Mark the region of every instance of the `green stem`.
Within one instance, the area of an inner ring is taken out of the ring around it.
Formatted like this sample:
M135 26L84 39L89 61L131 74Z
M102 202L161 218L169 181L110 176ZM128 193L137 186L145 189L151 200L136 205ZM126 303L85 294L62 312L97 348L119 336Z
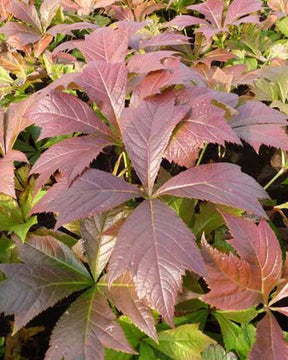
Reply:
M285 170L284 168L281 168L275 176L264 186L264 190L267 190L280 176L284 174Z
M125 151L124 150L123 155L124 167L127 168L127 179L129 183L132 183L132 179L131 164L130 160L127 155Z
M204 155L208 146L208 144L205 144L201 151L201 152L197 161L196 166L199 166L200 165Z

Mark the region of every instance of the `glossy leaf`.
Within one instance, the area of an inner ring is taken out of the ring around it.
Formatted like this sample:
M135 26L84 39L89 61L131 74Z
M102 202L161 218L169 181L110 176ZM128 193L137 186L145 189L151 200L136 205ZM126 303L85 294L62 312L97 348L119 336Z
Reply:
M111 134L108 128L96 115L88 105L76 97L72 95L56 91L51 91L49 95L41 99L27 112L27 116L30 120L32 122L41 127L41 134L38 140L48 137L63 135L75 132L81 132L100 135L109 135Z
M269 310L267 314L258 324L257 329L256 341L253 347L249 356L249 360L257 360L260 358L264 360L288 360L288 344L285 339L284 334L282 330L274 317Z
M14 314L15 318L14 333L37 315L60 300L74 292L85 288L89 286L91 279L86 269L75 257L70 249L63 244L51 237L34 238L25 245L18 244L21 259L25 261L25 264L10 264L0 265L1 269L6 275L8 279L0 283L0 311L9 314Z
M94 169L89 169L80 177L76 179L68 190L66 184L61 182L53 186L51 190L41 199L33 209L32 213L43 212L59 212L56 228L66 223L73 221L77 219L86 217L101 213L115 207L128 200L141 196L141 193L136 186L130 184L106 172Z
M226 214L225 213L224 218L230 230L233 237L230 243L237 251L240 256L254 267L254 281L259 283L258 287L262 293L266 304L270 293L280 280L282 269L282 254L278 239L266 221L262 220L258 226L249 221Z
M127 76L127 72L125 64L120 62L114 64L110 64L103 61L93 61L88 64L83 71L78 80L78 84L86 91L93 101L95 101L102 112L113 125L117 126L118 121L125 104Z
M236 109L240 113L231 119L230 124L237 135L248 143L258 152L261 145L262 144L279 148L288 149L288 137L283 127L287 124L287 117L278 111L270 108L266 105L260 102L250 101Z
M103 148L111 144L109 141L104 138L93 136L85 136L81 137L77 137L65 140L57 144L51 146L36 162L32 168L31 172L41 174L37 179L34 191L36 193L39 189L56 170L59 170L66 178L69 184L88 167L91 161L96 158Z
M135 285L130 275L127 273L117 279L109 289L105 290L107 297L112 300L115 305L123 314L127 315L140 330L144 332L155 341L158 342L158 340L154 323L154 320L151 312L145 301L139 299L136 292Z
M53 331L50 343L50 347L45 356L45 360L62 360L63 356L67 360L104 360L104 346L115 349L119 351L134 353L133 349L129 345L126 340L122 330L115 320L115 316L109 306L105 297L98 292L96 288L92 288L80 296L68 309L60 319Z
M87 218L81 221L80 226L81 235L84 241L84 248L87 255L90 270L95 280L99 277L109 260L110 256L115 244L118 231L118 225L121 226L125 218L129 213L122 208L118 208L96 215L90 218Z
M246 210L261 216L266 216L262 208L256 198L265 198L268 196L259 184L251 177L241 172L241 170L237 165L222 163L214 164L203 165L185 171L174 177L164 184L157 192L157 196L170 195L191 198L196 198L226 205Z
M150 343L158 350L159 350L173 359L178 360L180 359L187 360L193 359L198 360L202 359L201 353L210 345L215 343L215 341L204 334L199 330L197 324L186 324L188 325L183 325L171 330L162 331L158 334L159 338L159 345L155 346L152 342Z
M138 175L148 194L151 195L154 183L159 170L163 155L167 146L172 132L174 128L182 119L190 108L183 106L175 106L175 97L171 94L166 94L149 101L143 101L135 108L131 107L123 111L120 121L122 134L124 143L133 165Z
M149 305L156 309L166 320L169 324L173 324L173 315L177 292L180 288L181 278L186 268L203 275L204 267L200 253L194 241L194 236L182 221L168 206L158 200L150 201L146 200L127 218L118 235L116 245L113 251L109 265L108 280L110 284L122 274L129 270L134 277L137 293L141 300L144 296L147 300Z

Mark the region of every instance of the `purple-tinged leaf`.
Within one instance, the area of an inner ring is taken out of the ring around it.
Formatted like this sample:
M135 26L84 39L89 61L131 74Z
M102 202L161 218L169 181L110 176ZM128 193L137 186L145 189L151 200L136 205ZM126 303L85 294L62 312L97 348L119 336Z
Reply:
M186 118L173 135L170 143L166 151L165 157L170 161L172 161L182 166L191 167L195 162L198 156L199 150L203 147L205 143L216 143L225 146L225 141L234 143L241 144L241 141L233 131L225 119L225 111L211 104L212 99L208 97L199 98L195 97L192 107L192 114Z
M58 170L66 177L69 186L75 178L83 172L86 167L88 167L91 161L96 158L103 148L112 144L108 140L103 137L89 136L85 136L83 137L78 137L65 140L52 146L37 160L30 173L36 173L40 174L36 181L34 192L35 194L40 188L55 171Z
M232 24L237 20L243 16L259 11L262 9L262 1L260 0L233 0L233 2L229 5L225 20L225 22L224 26L226 26L230 24ZM245 21L245 17L244 19L240 19L244 21Z
M262 291L264 302L267 303L270 293L278 284L281 276L282 268L282 252L278 241L274 233L266 221L262 220L258 226L250 221L227 214L223 215L233 237L230 243L236 250L240 256L250 264L254 266L253 274L255 283L258 282L258 288Z
M31 108L26 114L31 122L42 128L39 139L76 132L81 132L100 135L111 136L112 134L108 127L100 120L89 106L84 102L73 95L57 91L51 91L48 96L44 97Z
M135 353L128 343L120 326L117 324L115 315L109 306L105 297L98 292L96 288L92 288L83 294L71 305L58 322L52 333L50 341L50 347L46 353L45 360L61 360L65 357L65 360L105 360L104 346L120 351L131 353Z
M275 308L271 308L271 310L276 311L286 316L287 318L288 316L288 307L273 307Z
M191 198L195 198L222 204L242 209L260 216L267 217L257 198L268 198L269 196L253 178L241 172L241 168L237 165L225 163L219 163L217 164L207 164L187 170L174 177L164 184L157 192L157 196L168 195Z
M205 17L208 21L219 29L222 27L222 18L225 5L225 2L222 0L208 0L205 2L200 4L188 6L187 9L194 10L199 12L205 16Z
M81 235L84 241L84 247L91 272L96 281L109 261L110 256L115 244L118 231L117 230L118 224L122 224L124 220L128 215L128 211L122 208L116 208L114 209L94 216L90 218L83 219L80 224L80 229Z
M207 24L207 21L203 19L196 17L195 17L188 15L181 15L177 16L166 24L165 26L170 27L176 26L180 28L190 27L191 26L201 24Z
M144 332L155 341L158 342L154 321L152 314L145 301L139 299L136 292L135 285L130 275L127 273L117 279L112 285L109 290L105 287L104 290L106 295L121 312L129 317L138 328ZM105 278L99 282L104 281L104 287L107 280Z
M26 46L26 45L34 43L41 39L41 34L37 32L25 25L16 22L12 22L8 21L5 25L0 28L0 33L2 33L8 38L8 42L13 46L17 47L18 48Z
M127 74L128 74L125 63L120 63L110 64L103 61L93 61L88 64L83 71L78 80L78 84L86 91L91 99L96 102L101 111L114 126L118 127L118 123L121 113L124 108L126 95Z
M1 106L0 109L0 152L1 154L5 154L5 112L3 108Z
M127 54L128 47L129 41L129 36L127 32L123 32L112 29L108 27L96 29L93 33L86 36L85 40L79 44L78 48L84 55L87 62L90 62L95 60L99 61L103 61L109 63L116 63L124 61Z
M235 311L249 309L250 307L258 305L262 300L261 287L259 290L259 282L254 276L254 271L255 267L231 253L227 255L213 248L203 238L202 243L202 253L206 267L207 275L204 277L211 291L203 296L202 297L203 301L204 301L211 305L224 310L230 310Z
M14 179L14 161L28 162L27 161L27 160L24 154L24 153L18 151L12 150L8 152L7 152L5 156L2 158L0 158L0 171L1 175L0 180L0 193L3 193L8 195L14 198L16 198L15 192Z
M250 101L236 109L240 113L231 119L230 124L237 135L244 140L254 148L257 153L262 144L288 150L288 137L283 127L287 125L287 117L280 112L269 107L261 102L255 101Z
M143 80L136 88L133 94L132 100L131 100L134 106L142 99L144 99L149 96L159 93L162 88L177 84L181 84L186 85L191 84L191 81L202 82L203 78L197 73L190 68L181 63L179 58L167 58L166 61L167 70L160 70L149 73Z
M173 130L178 123L183 119L189 109L187 106L175 106L175 99L172 93L168 93L159 96L149 101L142 101L137 108L128 108L123 111L120 121L121 132L125 146L136 172L149 195L152 195L153 186L158 173L163 156Z
M256 337L256 341L253 346L249 355L249 360L288 360L288 344L286 340L283 332L279 324L270 311L268 311L266 316L258 323Z
M29 24L33 27L40 33L41 33L42 29L40 20L37 13L36 7L31 3L32 4L27 4L22 1L14 0L12 0L9 6L10 11L14 16L15 17L21 20L25 23Z
M153 38L140 41L140 48L142 49L150 47L168 46L177 45L189 44L189 37L185 36L181 34L169 33L163 33L155 36Z
M43 0L40 7L41 21L43 27L45 31L49 25L50 25L53 19L61 5L61 0Z
M19 244L20 256L23 259L27 259L28 264L5 264L0 265L1 269L6 275L8 279L0 283L0 311L9 314L15 314L14 334L15 333L37 315L72 293L83 289L87 287L91 284L91 277L85 268L76 258L72 251L62 243L51 237L38 237L24 245Z
M66 223L82 218L87 217L104 212L117 206L124 202L134 198L141 197L142 193L137 187L128 183L123 180L116 177L109 173L94 169L89 169L80 177L75 180L69 189L66 184L61 182L53 186L48 192L37 204L32 210L32 213L43 212L59 212L56 228Z
M198 249L195 242L194 236L178 216L165 204L158 200L146 200L138 206L134 212L128 217L118 234L116 245L113 250L108 270L108 280L111 285L119 276L127 271L131 272L134 278L137 293L140 299L145 297L149 305L154 308L164 317L167 322L173 326L173 321L174 307L177 295L177 291L181 289L181 277L187 269L191 270L203 275L205 267Z
M223 31L227 31L229 29L225 28L220 28L222 29L215 28L209 25L207 26L204 25L194 31L197 32L203 33L207 40L208 42L214 36Z
M9 8L9 4L10 0L0 0L0 21L6 20L9 16L10 15Z
M269 304L270 306L275 303L287 297L288 297L288 286L287 279L283 280L285 281L284 284L280 284L280 286L278 286L278 288ZM284 275L285 277L285 274Z
M53 36L55 36L58 34L64 34L68 35L73 36L73 35L72 31L77 30L96 29L100 26L92 23L84 22L75 22L77 23L69 24L62 24L56 25L50 28L47 32L49 34ZM75 44L77 44L76 41Z
M158 70L167 69L167 65L165 59L175 57L175 52L171 51L154 51L156 52L151 52L143 54L137 54L131 57L128 61L127 68L130 73L136 73L143 74ZM169 62L168 67L169 69Z
M215 90L202 86L193 86L189 87L186 87L177 91L177 101L181 104L188 104L193 107L198 101L202 101L206 98L211 98L232 108L236 107L238 103L239 99L237 94L224 92Z
M41 99L47 95L49 95L49 97L52 90L74 89L78 89L79 87L80 86L76 85L76 81L79 77L79 73L73 72L75 73L68 73L64 74L56 80L52 82L44 88L38 91L36 97L37 102L36 103Z

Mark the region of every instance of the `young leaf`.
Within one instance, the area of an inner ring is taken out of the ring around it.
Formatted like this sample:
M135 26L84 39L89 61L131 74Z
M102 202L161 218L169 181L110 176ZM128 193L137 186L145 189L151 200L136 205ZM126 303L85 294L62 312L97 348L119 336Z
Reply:
M244 260L239 259L238 257L231 253L227 255L214 249L204 240L202 252L206 266L207 274L205 278L211 290L210 292L202 297L205 302L224 310L243 310L259 304L262 300L261 287L259 290L259 280L254 278L254 267Z
M14 264L0 265L1 269L6 275L8 279L0 283L0 311L9 314L14 314L15 318L14 333L27 323L37 315L60 300L74 292L88 287L91 282L91 277L85 268L76 258L70 249L63 244L51 237L38 237L33 239L25 245L18 244L21 259L25 260L27 264Z
M258 226L257 226L250 221L235 217L231 215L225 214L224 218L229 228L234 239L229 242L237 251L242 258L255 267L254 272L254 281L260 281L258 286L262 293L265 302L267 303L269 295L272 290L279 282L282 270L282 252L278 241L274 233L266 221L262 220Z
M272 109L263 103L255 101L250 101L236 109L240 113L232 118L230 122L231 126L238 136L244 140L254 148L257 153L259 149L262 144L288 150L288 137L283 127L287 125L287 117L280 112Z
M218 345L210 345L202 354L202 360L237 360L237 356L231 352L227 353L225 351L221 346L217 344Z
M162 331L158 334L159 338L159 345L157 345L151 341L146 341L158 350L162 352L167 355L173 359L178 360L191 360L189 359L198 360L202 359L201 353L210 345L215 343L215 341L204 334L199 330L197 324L186 324L188 325L183 325L171 330Z
M141 191L135 186L128 183L123 180L116 177L109 173L94 169L89 169L80 177L74 181L70 188L67 189L67 184L61 182L53 186L50 190L37 204L33 209L32 213L43 212L59 212L56 228L66 223L73 221L77 219L86 217L101 213L119 205L124 202L134 198L141 197Z
M241 172L241 168L233 164L219 163L215 164L202 165L185 171L167 181L156 193L159 196L166 195L170 195L191 198L196 198L226 205L246 210L249 212L266 217L265 213L256 198L267 198L268 196L259 184L251 177Z
M122 274L129 270L135 278L137 294L141 300L145 296L149 304L154 308L173 326L173 320L174 308L177 292L180 288L181 281L181 277L184 273L185 269L189 269L199 274L203 274L204 266L200 253L194 241L194 236L182 221L168 206L158 200L146 200L129 216L119 232L109 265L108 280L110 284Z
M126 64L121 62L111 64L101 61L93 61L87 65L79 77L78 84L86 91L93 101L95 101L98 106L103 113L112 124L117 127L118 121L125 104L127 76Z
M100 120L88 105L76 97L72 95L57 91L51 91L49 95L41 99L26 114L29 120L42 128L40 136L38 140L49 137L68 134L74 132L82 132L100 135L111 135L109 128Z
M139 299L136 292L134 283L130 275L127 273L118 278L112 285L109 290L105 288L105 294L123 314L127 315L140 330L144 332L155 341L158 342L154 321L152 314L145 301ZM105 282L105 279L101 280Z
M36 181L34 192L36 193L40 188L55 171L58 170L66 177L69 186L75 178L83 172L86 167L88 167L91 161L96 158L103 148L111 144L109 141L102 137L97 137L92 135L90 136L76 137L69 139L67 139L57 144L51 146L36 162L32 168L31 172L40 174Z
M116 241L116 237L118 232L115 228L120 224L121 225L128 213L128 212L122 209L117 208L101 214L96 215L91 218L86 218L80 222L80 229L81 235L84 241L84 246L87 256L90 270L95 280L98 278L107 264ZM117 231L114 232L113 229Z
M169 161L173 161L182 166L191 167L195 162L198 156L199 150L203 147L205 143L215 143L225 145L225 141L240 144L242 143L236 134L235 134L225 119L225 111L216 106L211 103L212 99L208 97L202 99L196 96L195 99L188 104L192 106L192 111L191 115L186 117L173 136L166 152L166 157Z
M185 106L175 106L175 99L173 94L170 93L157 97L152 100L143 101L135 108L131 107L124 110L120 120L120 125L124 143L133 165L138 175L148 194L151 195L153 187L164 153L169 141L172 132L174 128L182 119L186 114L189 108Z
M117 324L115 316L109 306L104 296L100 294L96 288L89 289L77 299L64 314L60 319L53 331L50 343L50 347L46 353L45 360L62 360L63 356L67 360L104 360L104 346L128 353L135 353L126 340L121 327Z
M112 64L124 61L128 51L129 35L125 32L117 31L112 29L108 27L104 27L95 30L94 32L87 36L83 42L78 43L77 47L84 55L87 62L90 62L95 60L104 62Z
M288 344L285 338L284 334L280 326L270 311L268 311L266 316L258 323L257 330L256 341L251 350L249 357L250 360L257 360L261 359L266 360L288 360Z

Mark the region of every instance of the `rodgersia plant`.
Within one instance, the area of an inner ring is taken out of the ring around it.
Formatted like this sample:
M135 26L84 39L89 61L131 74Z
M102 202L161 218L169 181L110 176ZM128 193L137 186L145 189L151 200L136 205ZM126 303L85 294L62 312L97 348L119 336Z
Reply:
M213 62L203 58L208 70L202 71L199 63L191 68L181 56L190 39L182 34L166 31L155 35L147 23L120 20L116 25L97 29L83 39L67 41L53 49L53 56L68 50L78 57L81 71L64 75L34 95L3 113L0 142L2 155L0 165L8 174L0 184L0 191L14 198L14 161L26 161L24 154L12 148L20 132L32 125L40 128L40 139L59 137L37 160L31 170L31 178L38 174L33 191L37 199L27 213L27 217L40 213L55 213L57 229L80 220L81 254L80 258L52 232L47 235L40 231L29 234L23 244L14 236L21 263L0 264L7 279L0 283L0 311L15 315L14 333L43 311L74 293L75 299L55 325L45 360L105 359L104 347L109 348L106 358L131 358L155 359L158 350L169 359L200 359L214 352L232 357L203 332L206 321L192 311L193 318L186 319L176 316L179 304L197 300L198 307L207 318L208 312L219 322L226 351L235 351L240 358L263 359L286 359L288 353L284 335L274 315L275 310L287 316L287 308L273 305L287 295L287 266L282 264L282 254L278 240L266 221L267 216L259 200L270 197L253 178L242 172L238 165L227 163L200 164L206 145L213 142L225 147L226 142L242 145L245 141L258 152L262 144L288 150L285 115L263 103L220 90L207 76L218 53L213 54ZM178 17L170 26L183 20L201 24L199 31L218 33L252 20L248 12L258 12L261 7L259 1L248 1L245 12L237 0L226 6L223 1L209 1L192 5L192 9L205 15L207 19ZM230 79L229 90L254 79L255 73L248 80L242 66L224 66L222 73ZM202 230L216 233L225 222L233 239L222 243L222 251L210 244ZM95 168L95 158L107 149L115 155L112 173ZM176 176L165 174L163 159L178 165ZM248 323L265 312L265 317L258 322L255 341L255 327ZM39 191L45 183L45 194L40 200ZM228 60L227 54L219 53L220 59ZM53 174L53 185L48 187L47 182ZM214 21L222 19L219 27ZM221 83L219 74L214 78ZM120 355L111 349L125 353Z

